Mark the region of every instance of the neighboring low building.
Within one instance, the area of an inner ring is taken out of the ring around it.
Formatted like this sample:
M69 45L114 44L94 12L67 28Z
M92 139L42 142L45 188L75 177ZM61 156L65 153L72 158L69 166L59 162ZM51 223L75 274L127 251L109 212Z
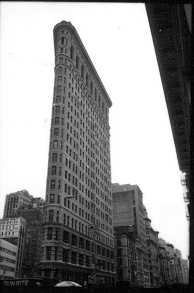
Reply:
M168 258L169 274L170 278L169 280L169 284L173 284L177 283L176 274L175 258L174 251L174 247L171 243L167 243L166 245L166 249L168 252L169 260Z
M177 249L174 249L174 257L175 273L175 277L176 283L181 284L183 283L183 279L182 268L181 262L182 258L181 251Z
M140 189L137 185L132 185L128 184L122 185L116 184L112 184L113 210L113 224L118 244L121 240L121 245L125 245L126 249L130 250L133 255L125 257L122 253L121 261L117 265L117 269L119 276L119 280L124 282L128 281L132 286L145 287L149 287L149 280L148 257L148 253L146 245L146 240L145 215L145 208L143 204L142 197L142 193ZM131 238L130 234L126 232L122 234L118 233L120 227L131 230L134 236ZM131 272L127 272L128 268L126 265L127 261L129 266L129 264L131 256L133 261L132 267L130 267ZM117 256L120 248L118 246Z
M159 239L159 257L160 273L160 277L161 285L181 284L184 283L184 279L185 280L183 271L182 262L181 252L177 249L171 244L162 239ZM187 279L188 275L187 272L185 276L186 276Z
M150 280L150 287L159 287L160 283L160 272L159 268L158 251L158 236L159 232L155 231L151 226L151 220L147 217L145 218L146 226L147 244L149 260L149 264Z
M130 287L136 284L136 277L135 256L135 235L133 229L132 229L128 226L119 226L114 228L115 236L116 241L115 242L116 253L117 273L117 282L122 283L128 283Z
M159 239L159 245L158 250L159 262L160 280L160 286L166 286L169 282L170 276L169 276L168 259L168 253L166 249L165 248L165 241L161 239Z
M36 198L30 205L26 206L22 206L18 208L17 212L17 216L19 217L23 217L26 221L26 232L24 252L21 272L23 277L34 277L39 275L38 264L40 260L41 245L42 225L41 227L43 220L43 212L44 200Z
M188 284L189 282L189 269L188 260L186 259L181 259L182 274L183 278L183 284Z
M20 191L19 191L6 195L6 199L4 209L4 213L3 218L12 218L16 217L16 214L17 208L23 205L28 205L32 200L33 196L31 196L27 190L22 190Z
M20 217L16 218L14 218L0 219L0 239L4 239L17 246L16 268L15 275L17 277L21 277L21 268L23 259L23 255L25 240L25 236L26 222L24 218Z
M15 278L16 267L17 257L17 246L3 239L0 239L0 279L10 279Z

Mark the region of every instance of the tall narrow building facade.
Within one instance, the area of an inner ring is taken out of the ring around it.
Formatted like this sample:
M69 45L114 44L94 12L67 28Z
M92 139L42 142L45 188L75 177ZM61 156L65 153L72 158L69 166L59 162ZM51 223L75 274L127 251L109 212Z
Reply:
M142 192L138 186L136 185L125 184L121 185L117 183L112 184L113 208L113 224L114 226L117 245L117 258L119 261L117 263L118 281L123 282L129 281L130 286L145 287L150 287L150 282L148 260L148 252L146 242L146 231L145 220L146 210L143 204L143 196Z
M109 109L111 105L111 101L75 29L70 22L63 21L55 26L54 31L55 63L55 78L50 137L50 143L47 180L46 201L44 216L42 250L42 256L40 264L41 270L44 277L78 281L81 283L88 280L110 283L114 281L115 273L112 209L109 127Z

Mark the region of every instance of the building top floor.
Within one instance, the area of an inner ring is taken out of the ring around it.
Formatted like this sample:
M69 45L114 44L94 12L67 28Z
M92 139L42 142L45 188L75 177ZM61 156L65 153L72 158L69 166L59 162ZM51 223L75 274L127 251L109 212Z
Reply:
M91 79L90 86L94 87L93 86L93 80L98 89L98 91L101 92L107 107L111 107L112 103L108 94L95 68L82 42L74 26L69 22L63 21L57 24L56 24L53 31L54 35L54 39L55 55L61 52L57 50L62 46L66 45L66 50L68 50L68 54L71 58L71 59L75 61L76 67L78 69L80 69L81 73L85 75L87 80Z
M142 195L142 192L138 185L125 184L113 183L112 184L112 192L115 193L120 192L129 191L133 190Z
M5 196L9 199L10 198L21 198L25 199L23 198L30 200L34 197L33 196L29 194L30 193L26 190L20 190L22 191L18 191L11 193L10 193Z

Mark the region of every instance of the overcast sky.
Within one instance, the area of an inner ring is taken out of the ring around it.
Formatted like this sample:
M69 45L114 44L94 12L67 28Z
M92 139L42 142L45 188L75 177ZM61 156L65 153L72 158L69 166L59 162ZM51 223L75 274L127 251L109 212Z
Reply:
M53 28L55 24L63 20L70 21L75 27L113 103L110 114L112 182L137 184L143 192L143 200L152 221L153 228L160 232L158 236L172 243L176 248L180 249L185 258L188 254L188 226L179 169L166 105L147 17L144 4L118 3L89 3L5 2L0 2L0 61L1 65L0 88L0 174L0 217L2 217L5 197L6 194L20 190L25 189L35 196L45 197L48 156L49 138L54 81L54 57Z

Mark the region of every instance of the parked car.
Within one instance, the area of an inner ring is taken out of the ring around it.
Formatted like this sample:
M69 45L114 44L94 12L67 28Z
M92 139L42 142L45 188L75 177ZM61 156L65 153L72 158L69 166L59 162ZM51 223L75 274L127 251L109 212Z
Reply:
M62 281L58 283L54 286L57 287L83 287L81 285L75 282L71 281Z

